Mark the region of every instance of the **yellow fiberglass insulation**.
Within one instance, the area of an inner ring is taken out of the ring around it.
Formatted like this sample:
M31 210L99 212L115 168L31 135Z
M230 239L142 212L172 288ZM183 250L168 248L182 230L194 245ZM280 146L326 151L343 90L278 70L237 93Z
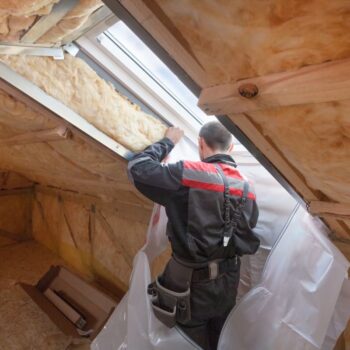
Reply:
M102 79L81 59L66 55L64 60L59 61L46 57L22 56L0 56L1 61L42 89L48 94L65 104L100 130L132 151L140 151L150 144L161 139L164 135L166 127L162 122L140 110L138 106L133 104L115 90L113 86Z
M36 22L42 16L51 15L54 6L61 0L24 0L20 1L12 0L2 0L0 3L0 41L11 42L18 42L22 37ZM80 0L61 20L40 37L37 42L49 44L59 43L66 36L78 29L85 24L91 14L103 5L102 0Z

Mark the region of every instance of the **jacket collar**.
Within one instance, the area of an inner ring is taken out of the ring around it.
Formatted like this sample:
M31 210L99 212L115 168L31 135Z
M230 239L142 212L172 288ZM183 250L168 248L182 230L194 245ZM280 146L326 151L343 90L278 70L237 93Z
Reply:
M237 167L237 165L234 160L230 155L224 154L215 154L215 155L208 157L203 160L203 162L208 163L224 163L234 167Z

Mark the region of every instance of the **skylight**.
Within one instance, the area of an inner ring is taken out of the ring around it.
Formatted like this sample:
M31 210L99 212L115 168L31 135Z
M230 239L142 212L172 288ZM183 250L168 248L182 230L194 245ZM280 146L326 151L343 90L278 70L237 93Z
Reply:
M202 124L209 119L202 110L197 105L198 99L162 61L121 21L119 21L103 33L104 35L114 42L115 45L121 50L145 72L163 91L162 95L169 97L179 105L184 110L194 118L199 124ZM119 55L118 54L117 50L113 50L113 54Z

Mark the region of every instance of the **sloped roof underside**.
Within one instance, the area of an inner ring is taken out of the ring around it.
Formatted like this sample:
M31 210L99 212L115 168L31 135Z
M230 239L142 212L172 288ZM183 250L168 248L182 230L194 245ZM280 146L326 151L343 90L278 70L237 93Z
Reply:
M350 54L350 38L348 34L350 27L350 4L349 0L325 1L295 1L267 0L236 1L224 0L219 1L173 0L138 1L120 0L121 4L138 22L176 61L187 73L198 86L203 89L228 83L235 83L241 80L269 75L273 73L292 72L304 67L349 58ZM350 100L343 100L320 103L310 103L291 106L263 108L243 114L229 114L230 118L248 137L283 175L306 202L319 201L330 203L341 203L345 208L349 208L350 198L350 124L349 120ZM350 238L349 221L346 217L323 215L327 222L338 235L344 238ZM113 10L113 3L106 2Z

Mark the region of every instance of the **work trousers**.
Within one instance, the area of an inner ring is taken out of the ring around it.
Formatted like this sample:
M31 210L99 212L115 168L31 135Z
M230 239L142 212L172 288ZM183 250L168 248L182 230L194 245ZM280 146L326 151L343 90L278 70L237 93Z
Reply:
M177 324L190 338L205 350L216 350L220 334L223 326L228 315L234 306L236 301L237 291L239 281L240 259L232 260L232 264L227 271L221 274L214 280L207 279L199 281L193 281L191 284L191 320L183 324ZM170 290L172 283L171 278L166 268L162 278L166 285Z

